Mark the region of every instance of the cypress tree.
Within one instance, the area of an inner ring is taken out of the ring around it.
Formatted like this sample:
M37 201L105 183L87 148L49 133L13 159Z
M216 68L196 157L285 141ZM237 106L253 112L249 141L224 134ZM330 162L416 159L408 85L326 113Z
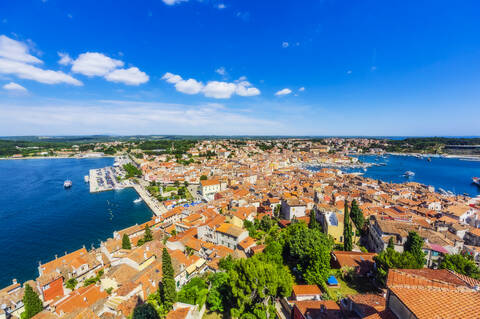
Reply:
M23 301L25 309L24 313L22 313L22 319L29 319L31 318L43 310L43 304L38 295L33 290L28 283L27 285L26 283L24 294Z
M148 224L147 223L145 227L144 238L143 237L144 241L144 242L148 242L153 240L153 236L150 228Z
M356 201L357 200L353 200L351 206L351 213L350 213L352 221L353 221L356 227L359 231L363 229L364 223L365 222L363 214L358 205Z
M122 238L122 248L125 249L131 249L131 243L127 234L124 234Z
M310 229L317 229L319 228L319 224L316 217L316 213L315 209L312 209L310 213L310 217L309 226Z
M352 229L350 221L350 215L347 201L345 201L344 216L344 234L343 232L344 238L344 250L347 251L351 251L352 249Z
M390 249L394 249L394 244L393 237L389 237L391 238L389 239L387 248Z
M414 231L410 231L406 241L404 247L405 252L408 252L412 254L417 262L419 267L423 266L424 264L424 259L425 255L422 249L423 245L423 239Z
M169 310L176 301L176 291L174 275L174 270L172 264L171 257L165 247L162 254L162 284L160 292L162 301Z

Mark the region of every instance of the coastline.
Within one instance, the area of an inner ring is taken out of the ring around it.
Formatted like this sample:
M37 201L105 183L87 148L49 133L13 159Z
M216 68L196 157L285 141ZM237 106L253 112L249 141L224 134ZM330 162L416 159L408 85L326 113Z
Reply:
M5 157L0 157L0 160L16 160L45 159L90 159L109 158L114 158L118 156L114 155L104 155L102 156L89 157L73 156L54 156L34 157L23 157L19 158Z
M467 160L480 160L480 155L466 155L444 154L431 154L425 153L427 154L421 153L402 153L392 152L388 152L384 154L402 156L408 156L419 157L417 156L426 157L430 157L437 158L435 157L446 158L464 159ZM358 154L355 156L369 156L367 155L375 156L379 156L376 154Z

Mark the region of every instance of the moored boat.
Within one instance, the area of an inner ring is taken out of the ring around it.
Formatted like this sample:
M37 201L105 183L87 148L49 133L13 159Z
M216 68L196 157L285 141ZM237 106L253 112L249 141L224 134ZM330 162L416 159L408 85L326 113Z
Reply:
M71 180L68 180L64 181L64 185L63 183L64 188L70 188L72 185L73 184Z

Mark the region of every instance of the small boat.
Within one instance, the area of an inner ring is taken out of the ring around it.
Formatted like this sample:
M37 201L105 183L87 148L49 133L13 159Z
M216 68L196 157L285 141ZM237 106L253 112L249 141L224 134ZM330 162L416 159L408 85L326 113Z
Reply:
M415 176L415 173L411 171L406 171L404 174L405 177L411 177Z
M427 159L428 162L431 162L431 158L429 156Z
M480 178L478 177L473 177L472 180L472 182L478 186L480 186Z
M89 183L89 175L85 175L84 177L84 181L87 183Z
M138 198L134 200L133 199L133 203L140 203L142 200L142 198L140 197Z
M72 186L72 182L71 180L68 180L64 181L64 185L63 183L64 188L70 188Z

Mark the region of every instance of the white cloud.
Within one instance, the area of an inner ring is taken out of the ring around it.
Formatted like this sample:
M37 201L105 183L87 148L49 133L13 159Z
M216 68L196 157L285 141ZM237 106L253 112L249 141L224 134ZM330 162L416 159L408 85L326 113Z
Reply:
M275 93L276 96L281 96L291 94L292 92L289 88L285 88L281 90L280 90Z
M218 4L217 8L220 9L225 9L226 7L226 5L222 3Z
M255 96L260 94L260 90L252 86L250 82L246 81L242 81L238 83L237 82L236 90L236 94L240 96Z
M203 87L202 83L197 81L194 79L183 80L181 76L168 72L161 78L167 82L175 85L176 90L183 93L192 95L193 94L197 94L201 91Z
M305 91L305 87L300 87L302 88L299 88L300 93L301 92Z
M178 75L173 74L169 72L168 72L161 78L163 79L169 83L175 84L182 80L182 77Z
M162 0L165 4L169 5L173 5L178 4L182 2L188 2L188 0Z
M232 83L217 81L209 81L205 87L204 86L203 92L206 97L211 97L219 99L225 98L229 98L235 93L237 86L236 84Z
M27 92L27 89L24 87L16 83L12 82L9 83L4 85L3 88L4 89L9 91L22 92Z
M352 70L349 70L345 73L349 74L352 74Z
M4 58L9 60L21 62L26 63L34 63L39 64L43 63L41 60L34 56L29 53L29 47L25 43L18 41L9 38L4 35L0 35L0 58Z
M197 81L194 79L190 79L186 80L181 80L175 83L175 86L176 90L182 93L193 95L193 94L197 94L202 91L203 85L201 82Z
M149 77L146 73L141 71L136 67L132 67L127 69L117 69L110 73L105 76L107 81L116 82L120 82L129 85L139 85L148 82Z
M225 99L229 98L233 95L236 94L240 96L252 96L259 95L260 91L256 88L252 86L251 82L246 81L246 77L242 77L238 80L234 82L216 81L210 81L205 85L201 82L194 79L183 80L181 76L168 72L161 78L169 83L174 84L177 91L187 94L194 94L203 93L205 97L210 97L218 99Z
M72 72L79 73L90 77L93 76L104 76L119 67L123 67L124 63L119 60L113 59L100 53L94 52L85 52L87 53L80 54L77 59L72 62Z
M282 43L282 47L285 48L289 47L289 43L285 41L283 42Z
M225 67L221 67L217 69L216 68L215 72L223 76L226 74L226 70Z
M58 62L59 64L64 65L68 65L72 63L73 61L69 55L70 54L59 52L58 53L60 60Z
M78 80L69 75L59 71L47 70L41 69L32 65L16 61L5 59L0 58L0 74L5 74L14 75L20 78L24 79L33 80L41 83L48 84L54 84L65 83L79 86L84 84Z

